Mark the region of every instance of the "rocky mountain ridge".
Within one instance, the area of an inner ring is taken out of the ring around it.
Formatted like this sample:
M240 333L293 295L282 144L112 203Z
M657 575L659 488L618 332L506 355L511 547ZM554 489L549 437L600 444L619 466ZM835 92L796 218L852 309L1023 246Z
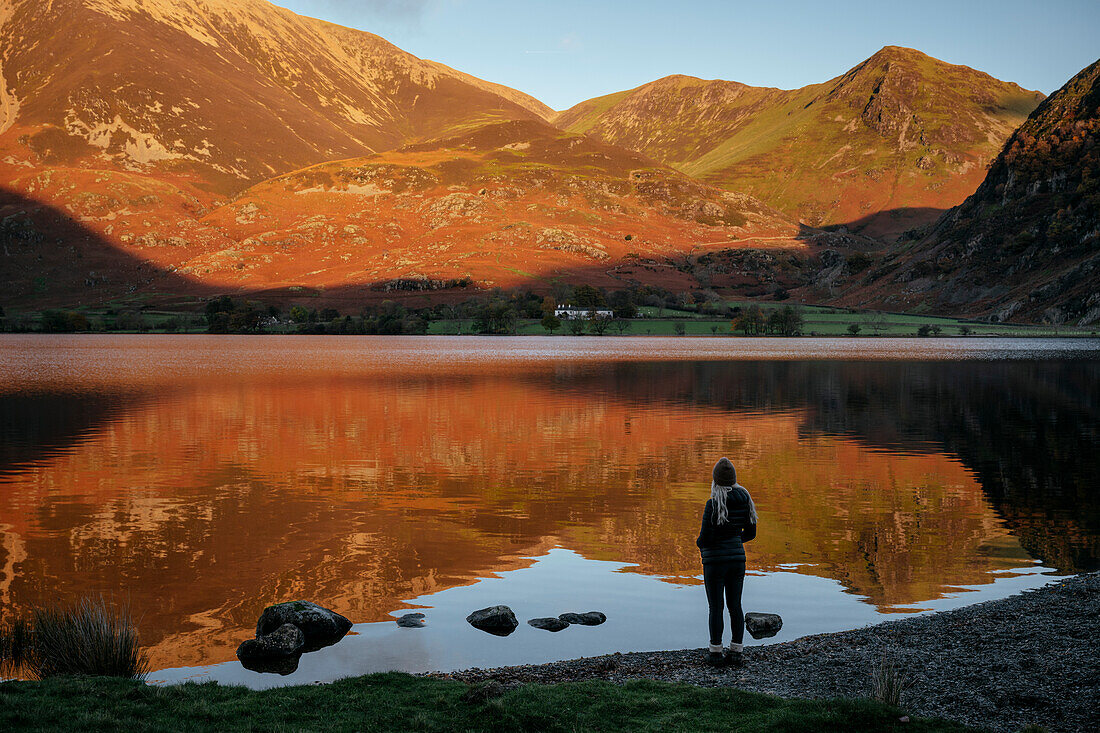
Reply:
M553 118L556 124L571 131L584 132L637 151L715 185L748 193L813 226L841 224L874 236L893 235L933 219L940 211L961 202L981 181L986 167L1012 132L1044 96L963 66L951 65L911 49L888 46L844 74L826 82L793 90L753 87L736 82L673 75L631 90L583 102Z
M222 193L237 191L253 182L320 161L390 149L458 127L496 119L540 119L551 110L527 95L412 56L375 35L296 15L262 0L47 0L0 0L0 69L7 82L0 96L0 127L8 147L28 147L41 162L104 166L189 177L196 185Z
M845 300L859 304L878 303L902 310L918 306L951 312L963 309L998 320L1018 318L1085 325L1100 322L1100 296L1095 289L1100 273L1100 64L1097 60L1045 100L1010 138L975 193L959 206L946 213L922 236L901 245Z

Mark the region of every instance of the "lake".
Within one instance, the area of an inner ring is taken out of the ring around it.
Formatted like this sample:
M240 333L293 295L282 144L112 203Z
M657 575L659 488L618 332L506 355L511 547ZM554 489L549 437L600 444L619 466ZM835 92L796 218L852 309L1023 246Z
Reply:
M925 339L64 336L0 335L0 614L97 592L130 603L158 680L211 679L257 687L322 680L388 669L419 671L537 662L607 653L705 646L706 610L695 538L715 459L729 455L760 510L759 538L748 546L745 610L781 613L785 626L769 643L1006 596L1100 564L1100 342L1095 340ZM284 676L247 671L233 655L267 604L302 598L332 608L356 622L352 634L333 647L303 656L295 673ZM521 627L510 637L492 637L465 624L468 612L497 603L513 607ZM588 609L606 612L608 623L553 634L526 626L526 619ZM393 618L416 609L427 614L425 629L398 629Z

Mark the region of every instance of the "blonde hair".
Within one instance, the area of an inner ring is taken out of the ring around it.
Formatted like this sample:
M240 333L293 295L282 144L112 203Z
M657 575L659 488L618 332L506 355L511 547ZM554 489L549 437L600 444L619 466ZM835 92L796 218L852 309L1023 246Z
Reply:
M727 496L732 488L739 488L744 492L748 500L750 523L755 525L758 521L757 511L751 495L746 488L738 483L731 487L722 487L712 481L711 494L713 513L712 517L716 524L726 524L728 520Z

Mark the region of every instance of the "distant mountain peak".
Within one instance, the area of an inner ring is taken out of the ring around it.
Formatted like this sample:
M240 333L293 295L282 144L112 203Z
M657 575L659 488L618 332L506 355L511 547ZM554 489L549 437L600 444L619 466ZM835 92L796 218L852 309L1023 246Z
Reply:
M10 83L0 91L0 130L20 124L19 136L40 160L98 160L100 164L134 168L153 167L203 179L204 184L224 192L312 162L378 151L493 118L545 118L553 111L530 96L411 55L375 35L298 15L263 0L51 0L0 0L0 72Z
M959 203L980 181L985 167L1014 129L1043 97L964 66L945 63L911 48L888 46L835 79L793 90L754 87L735 82L672 75L631 90L584 102L559 114L554 121L569 130L597 135L608 141L638 151L713 184L748 193L811 225L844 223L873 235L894 234L932 219L938 211Z

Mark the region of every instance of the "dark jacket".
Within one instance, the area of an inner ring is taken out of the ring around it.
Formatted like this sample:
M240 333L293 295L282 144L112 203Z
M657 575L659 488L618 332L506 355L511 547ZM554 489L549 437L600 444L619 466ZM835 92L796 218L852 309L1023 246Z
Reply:
M696 545L700 548L703 564L730 562L744 562L746 558L743 543L756 538L757 526L750 521L749 495L742 487L730 488L726 503L728 518L726 524L716 524L711 499L707 501L703 513L701 529Z

